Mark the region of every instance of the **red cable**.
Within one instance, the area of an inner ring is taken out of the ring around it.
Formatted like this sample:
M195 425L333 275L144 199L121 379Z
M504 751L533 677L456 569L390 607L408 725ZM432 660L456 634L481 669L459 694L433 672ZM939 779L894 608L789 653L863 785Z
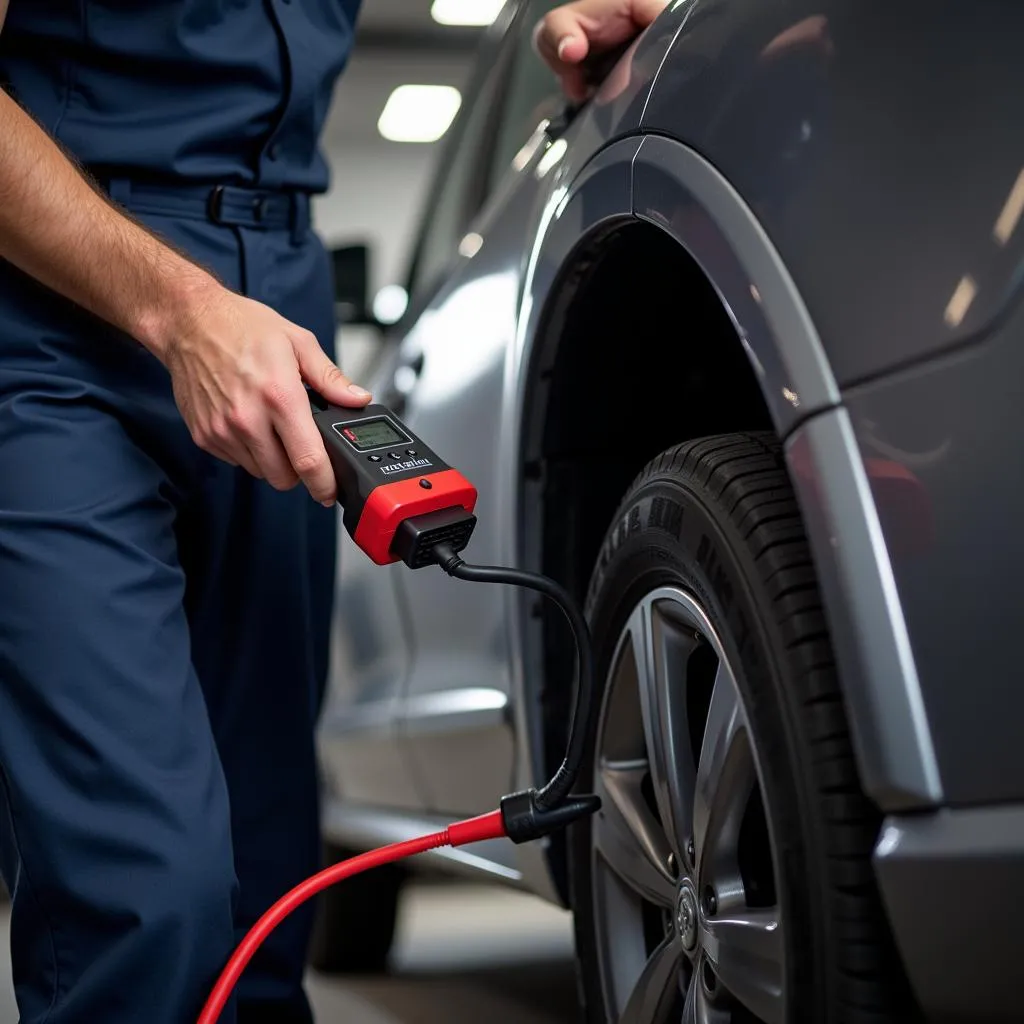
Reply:
M364 871L445 846L459 847L473 842L506 837L502 812L495 811L485 815L453 824L444 831L380 848L333 865L301 883L280 899L252 927L226 965L212 991L198 1020L198 1024L216 1024L242 973L258 949L274 929L299 906L325 888Z

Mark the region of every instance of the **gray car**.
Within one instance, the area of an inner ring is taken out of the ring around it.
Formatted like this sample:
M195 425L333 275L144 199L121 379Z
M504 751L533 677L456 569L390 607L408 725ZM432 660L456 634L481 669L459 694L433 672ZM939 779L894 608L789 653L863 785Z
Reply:
M511 3L490 32L431 194L409 274L410 310L387 340L373 385L377 396L480 488L479 525L466 558L544 571L586 601L597 650L602 705L584 782L604 799L600 815L547 844L494 843L436 856L437 865L518 885L573 909L587 1019L635 1024L1022 1020L1017 932L1024 902L1024 697L1016 662L1024 633L1024 428L1024 311L1019 296L1024 260L1024 6L1005 2L678 0L611 67L591 102L569 111L530 47L530 28L553 2ZM338 851L410 836L494 807L501 794L543 782L561 757L572 693L573 646L559 614L519 591L454 582L435 569L377 568L343 536L332 681L322 727L326 833ZM318 945L321 966L371 968L385 959L401 877L395 872L336 890L325 905Z

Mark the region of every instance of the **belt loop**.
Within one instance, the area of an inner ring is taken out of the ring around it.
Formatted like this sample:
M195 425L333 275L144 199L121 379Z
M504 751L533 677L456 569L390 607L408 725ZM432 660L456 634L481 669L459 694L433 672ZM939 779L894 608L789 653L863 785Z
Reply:
M296 192L292 194L291 229L291 243L297 246L303 242L311 226L310 197L306 192Z
M126 209L130 207L131 199L131 183L130 179L124 178L111 178L108 183L108 193L112 201L121 207Z
M223 223L222 218L225 186L219 185L211 190L207 199L207 217L213 223L219 225Z

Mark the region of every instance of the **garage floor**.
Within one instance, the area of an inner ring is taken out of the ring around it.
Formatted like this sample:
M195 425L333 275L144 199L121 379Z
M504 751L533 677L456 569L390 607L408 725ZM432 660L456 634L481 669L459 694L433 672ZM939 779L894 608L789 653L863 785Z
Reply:
M458 885L425 885L411 889L403 909L393 975L385 981L359 979L342 983L313 978L310 986L319 1024L447 1024L454 1020L486 1021L490 1024L574 1024L577 1020L570 920L565 914L534 899L500 889ZM6 905L0 907L0 1024L17 1024L18 1018L11 991L8 946L8 917Z

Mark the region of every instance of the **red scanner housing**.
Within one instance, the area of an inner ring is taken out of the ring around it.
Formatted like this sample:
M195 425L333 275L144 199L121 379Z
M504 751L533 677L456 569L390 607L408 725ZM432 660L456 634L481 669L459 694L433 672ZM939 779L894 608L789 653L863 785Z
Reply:
M477 499L477 490L458 470L449 468L415 478L385 483L375 488L365 503L353 536L356 544L378 564L387 564L398 560L399 556L391 551L397 529L404 520L433 512L459 507L469 513L474 511ZM427 480L432 485L430 490L424 489L421 480Z
M448 510L460 510L471 517L477 503L477 489L459 472L446 464L385 407L374 404L358 410L331 406L311 395L314 415L337 478L339 503L344 509L344 525L356 544L377 564L384 565L398 561L401 556L394 549L395 534L405 520Z

